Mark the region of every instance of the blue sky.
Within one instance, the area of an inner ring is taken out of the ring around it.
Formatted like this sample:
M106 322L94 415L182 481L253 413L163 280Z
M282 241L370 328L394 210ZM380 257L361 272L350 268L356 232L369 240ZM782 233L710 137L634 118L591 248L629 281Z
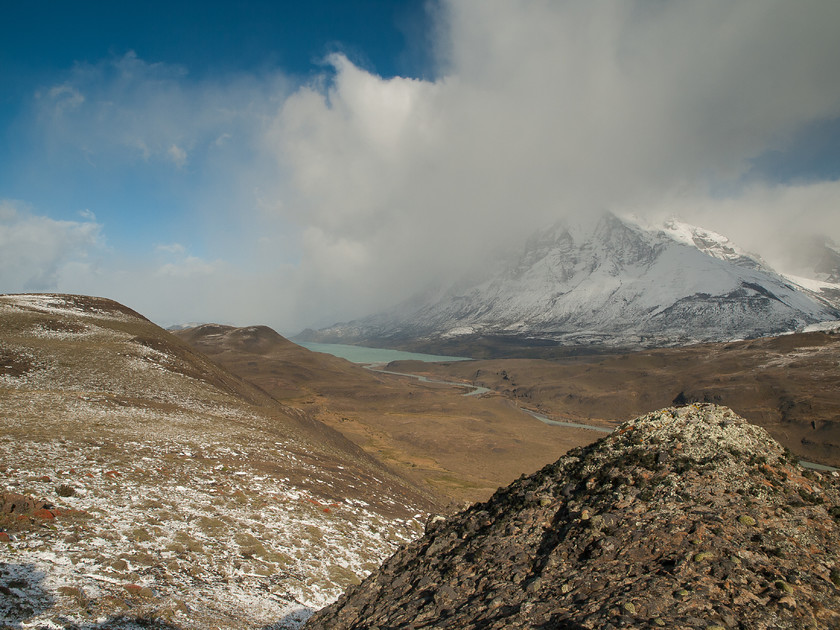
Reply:
M787 270L805 274L790 243L813 232L840 241L840 45L835 33L840 4L815 1L780 3L757 0L666 3L632 2L442 0L435 2L4 2L0 44L0 292L57 291L92 293L118 299L164 325L186 321L266 323L286 333L357 317L387 307L566 216L608 209L656 218L671 215L715 229Z
M52 101L71 109L74 95L91 90L109 98L108 85L119 81L118 75L132 62L143 75L122 97L141 99L154 81L170 81L174 99L204 83L218 84L217 89L277 90L278 80L287 91L323 72L325 56L340 51L360 66L381 76L422 75L432 69L422 44L429 24L422 2L387 2L371 0L359 2L150 2L136 3L92 2L57 2L5 3L0 52L0 80L4 86L1 112L5 151L0 183L3 196L25 200L57 218L75 219L80 211L90 211L108 224L109 242L120 249L139 253L163 232L180 241L189 240L197 253L207 253L200 235L194 234L196 190L206 185L210 168L201 162L176 171L124 153L101 159L80 147L81 137L55 147L57 128L44 130L40 104L50 91L65 85L67 91ZM129 117L148 116L148 124L154 124L154 112L132 111ZM239 88L240 79L250 84Z

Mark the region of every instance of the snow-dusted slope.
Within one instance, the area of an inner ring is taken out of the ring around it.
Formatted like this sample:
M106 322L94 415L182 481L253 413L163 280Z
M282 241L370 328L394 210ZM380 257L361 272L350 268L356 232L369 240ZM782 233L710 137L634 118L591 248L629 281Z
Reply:
M324 340L361 340L385 342L423 338L440 339L469 335L490 335L548 339L567 344L658 345L759 336L793 330L804 325L837 318L837 310L768 268L762 261L738 249L722 235L674 221L654 230L608 214L600 220L576 225L560 224L532 239L518 258L502 263L499 271L483 281L449 290L430 299L415 299L389 312L320 331L317 337Z
M739 248L724 235L679 221L673 218L664 222L660 229L668 236L680 243L693 247L710 256L748 268L772 271L758 257Z
M297 628L308 615L370 572L399 545L422 532L422 498L408 484L306 412L281 405L129 309L109 300L79 296L43 295L0 295L0 628L142 628L188 629Z

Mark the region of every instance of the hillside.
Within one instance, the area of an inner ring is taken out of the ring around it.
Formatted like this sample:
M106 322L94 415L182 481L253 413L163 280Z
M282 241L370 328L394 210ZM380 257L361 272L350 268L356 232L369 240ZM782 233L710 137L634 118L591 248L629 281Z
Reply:
M213 324L206 324L174 331L173 334L223 366L229 371L258 386L279 400L293 400L310 396L313 391L349 395L367 387L382 385L382 380L369 371L342 359L329 355L311 352L288 340L267 326L232 327Z
M432 500L310 414L279 403L263 391L233 375L127 307L105 299L65 295L1 295L0 308L0 627L139 627L194 628L294 627L313 609L322 606L374 568L401 542L415 538Z
M174 333L233 373L288 404L305 409L358 444L363 449L428 489L444 503L485 500L500 486L508 484L524 472L536 470L573 447L588 443L599 435L593 431L571 428L560 431L541 423L497 395L464 396L465 389L374 372L330 355L310 351L290 342L266 326L237 327L206 325Z
M348 343L478 357L505 357L526 348L537 356L557 347L596 348L633 348L670 346L709 341L726 341L789 332L811 323L840 318L839 285L817 281L798 283L775 272L764 263L737 248L720 234L674 221L658 227L644 226L608 213L598 219L577 224L560 223L535 235L521 250L500 260L480 276L455 277L451 285L422 293L388 311L299 335L300 340Z
M307 622L308 629L416 628L487 629L538 628L600 629L605 628L834 628L840 626L840 486L839 476L804 471L777 442L727 409L708 404L660 410L621 425L615 433L501 489L487 503L477 504L453 517L430 522L425 536L397 552L380 569Z
M584 356L574 356L556 360L507 359L448 364L399 363L393 369L422 373L432 377L465 382L493 389L519 404L541 412L552 418L579 421L621 422L676 402L713 402L725 405L764 428L778 441L804 459L840 467L840 340L840 336L830 328L823 332L802 333L735 342Z

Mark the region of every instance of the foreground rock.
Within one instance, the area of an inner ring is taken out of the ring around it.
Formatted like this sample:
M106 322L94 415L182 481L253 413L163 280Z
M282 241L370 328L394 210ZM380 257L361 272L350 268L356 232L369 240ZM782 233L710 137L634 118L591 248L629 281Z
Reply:
M838 475L805 471L762 429L751 425L724 407L695 405L652 413L622 425L615 433L499 490L492 498L446 520L430 521L426 535L399 551L375 573L308 621L307 628L615 628L619 627L718 628L831 628L840 626L840 496Z

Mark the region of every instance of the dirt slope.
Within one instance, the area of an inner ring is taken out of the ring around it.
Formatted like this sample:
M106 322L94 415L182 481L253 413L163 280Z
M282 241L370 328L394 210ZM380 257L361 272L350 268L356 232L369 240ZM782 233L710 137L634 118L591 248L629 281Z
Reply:
M398 544L415 536L432 503L407 482L308 413L278 403L263 391L233 375L128 308L109 300L69 295L1 295L0 300L0 627L137 627L136 623L176 628L295 627L312 609L322 606L378 565Z
M416 382L408 378L374 373L340 358L303 349L263 325L243 328L207 325L175 333L235 374L290 405L310 410L317 418L335 428L382 461L419 481L445 503L484 500L497 488L556 459L570 448L591 442L600 434L588 430L550 428L524 413L500 396L465 397L461 388Z

